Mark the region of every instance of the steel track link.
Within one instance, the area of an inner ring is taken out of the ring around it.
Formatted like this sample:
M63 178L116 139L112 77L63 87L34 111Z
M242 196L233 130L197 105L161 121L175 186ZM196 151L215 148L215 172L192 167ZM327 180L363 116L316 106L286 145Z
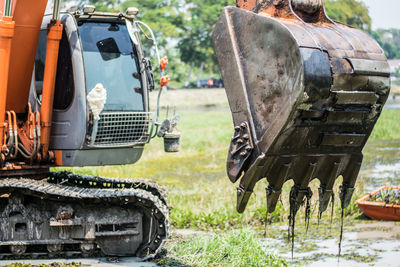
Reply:
M163 204L169 207L167 200L167 194L165 189L161 187L155 182L151 180L145 179L119 178L108 178L96 176L86 175L81 175L66 171L60 172L49 172L48 182L52 183L75 186L85 188L116 189L125 188L142 189L146 191L150 192L161 200Z
M0 196L15 191L28 195L48 200L61 201L65 202L72 201L78 201L84 203L91 200L100 200L107 202L126 204L130 203L132 206L139 207L147 212L157 223L156 232L151 232L148 239L140 247L136 255L146 260L154 257L162 247L167 238L169 225L169 208L165 203L167 198L160 198L153 194L156 187L152 186L152 191L147 191L140 188L86 188L81 183L80 186L71 185L78 181L86 181L86 176L76 176L73 178L70 174L68 184L62 184L50 183L45 180L35 180L23 178L12 178L0 180ZM100 181L111 180L96 177L90 181ZM27 253L14 258L28 257L33 253ZM0 253L0 258L11 255ZM114 185L122 181L120 178ZM49 258L53 255L48 254ZM122 180L125 181L133 181L131 180Z

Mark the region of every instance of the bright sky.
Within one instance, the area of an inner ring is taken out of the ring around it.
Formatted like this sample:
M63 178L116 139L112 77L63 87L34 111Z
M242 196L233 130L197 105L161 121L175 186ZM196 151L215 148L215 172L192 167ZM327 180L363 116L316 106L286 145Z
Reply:
M396 28L400 29L400 0L362 0L369 8L369 13L372 19L372 29L383 28Z

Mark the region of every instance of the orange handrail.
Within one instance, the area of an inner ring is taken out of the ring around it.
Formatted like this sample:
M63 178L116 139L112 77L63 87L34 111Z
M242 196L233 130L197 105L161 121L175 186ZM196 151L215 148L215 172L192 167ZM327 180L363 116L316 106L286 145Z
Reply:
M41 135L42 153L43 157L47 157L49 147L52 116L53 109L54 91L56 77L58 57L59 47L60 41L62 37L62 33L63 27L60 20L52 20L48 27L46 56L44 77L43 84L42 102L41 109L41 124L42 128Z

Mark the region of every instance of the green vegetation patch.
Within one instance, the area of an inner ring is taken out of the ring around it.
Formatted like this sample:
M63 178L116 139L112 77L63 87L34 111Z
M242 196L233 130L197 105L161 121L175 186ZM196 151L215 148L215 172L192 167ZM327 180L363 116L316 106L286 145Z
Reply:
M181 152L169 154L163 153L162 140L156 139L145 149L142 159L136 164L132 165L77 168L66 168L76 173L98 175L109 177L135 177L152 179L168 188L168 198L172 208L170 216L172 226L176 228L190 228L204 230L216 229L226 230L248 226L263 228L267 220L274 223L286 223L289 213L289 192L294 182L285 183L281 199L278 203L275 211L267 219L266 212L266 206L265 189L268 185L265 179L257 183L256 187L245 212L241 214L236 211L236 185L231 183L226 175L226 156L233 130L231 114L228 107L216 109L198 109L180 112L182 120L178 126L182 134L181 145ZM351 205L344 211L346 216L358 217L361 213L354 201L363 195L361 178L359 181ZM319 182L315 179L311 186L313 190L312 214L313 218L317 218L318 208L318 192ZM334 216L339 221L341 211L339 197L335 197ZM324 214L323 219L330 221L331 207ZM334 194L339 195L338 187L341 181L337 181ZM384 121L391 116L382 116L380 120ZM303 220L302 216L303 212L299 212L298 219Z
M399 121L400 115L400 110L390 110L384 109L371 135L371 139L374 140L400 139L400 125Z
M358 253L353 252L353 253L346 254L342 255L343 258L347 260L352 260L361 263L371 263L375 261L378 257L378 255L376 254L369 255L371 254L366 255L362 255Z
M204 236L195 236L187 240L167 244L168 253L168 257L158 261L158 264L170 266L171 265L183 264L193 266L233 266L237 267L244 266L288 266L288 263L283 259L277 256L268 254L264 251L263 245L254 233L248 229L244 229L223 234Z
M381 190L378 194L373 195L368 199L369 201L378 202L384 202L387 204L391 204L400 205L400 190L389 187L389 188Z

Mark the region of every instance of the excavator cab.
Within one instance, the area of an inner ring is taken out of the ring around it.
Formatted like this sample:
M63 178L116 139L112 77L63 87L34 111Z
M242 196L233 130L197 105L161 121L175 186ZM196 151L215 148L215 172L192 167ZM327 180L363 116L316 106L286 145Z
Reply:
M339 177L343 177L340 197L343 209L349 204L363 159L362 150L367 141L387 99L390 90L389 67L384 53L376 41L365 32L331 20L326 14L323 0L281 0L247 1L237 0L237 7L225 7L212 35L215 49L233 117L234 131L227 159L227 173L232 182L240 181L237 191L237 211L243 212L257 182L265 177L270 185L266 189L268 212L273 212L280 195L283 184L290 179L294 181L290 196L291 209L295 214L300 205L313 194L308 184L315 179L320 180L319 197L319 212L325 211L330 200L335 180Z
M150 61L145 58L137 31L133 31L133 18L126 15L78 11L74 13L61 13L60 18L63 28L58 57L50 143L50 149L56 151L56 164L64 166L79 166L121 164L135 163L141 156L144 145L149 141L153 114L149 111L148 94L154 87L154 82ZM43 84L46 52L47 28L53 16L47 14L43 20L36 54L34 76L32 81L30 102L32 106L40 110L42 88Z

